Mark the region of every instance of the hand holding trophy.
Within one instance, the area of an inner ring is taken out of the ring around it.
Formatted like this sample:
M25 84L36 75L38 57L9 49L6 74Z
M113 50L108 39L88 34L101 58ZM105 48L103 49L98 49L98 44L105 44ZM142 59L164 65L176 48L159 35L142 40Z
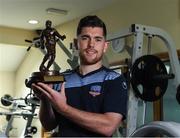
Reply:
M65 81L64 78L64 77L59 71L53 70L49 70L49 69L54 62L56 55L56 43L59 39L63 40L67 37L64 35L60 35L57 31L56 29L51 27L52 26L52 22L49 20L47 20L45 26L46 24L46 28L42 31L40 38L40 42L42 50L43 49L45 48L46 49L46 53L40 66L39 69L40 72L33 72L31 77L28 79L26 79L25 83L27 87L31 88L31 84L34 83L39 82L50 83L57 82L61 82ZM45 66L45 64L47 61L47 66Z

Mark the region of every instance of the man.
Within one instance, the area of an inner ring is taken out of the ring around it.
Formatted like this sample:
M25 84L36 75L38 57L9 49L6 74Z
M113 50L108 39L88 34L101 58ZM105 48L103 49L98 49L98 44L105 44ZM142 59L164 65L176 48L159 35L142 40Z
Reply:
M56 48L55 50L56 42L56 41L60 39L63 40L67 37L64 35L62 36L56 31L57 30L51 27L52 26L52 22L49 20L47 20L46 23L46 27L42 32L40 38L41 47L43 50L45 46L46 50L47 50L42 62L39 69L41 71L48 71L50 67L53 63L55 59L56 53ZM48 62L47 67L44 66L46 65L44 65L47 60Z
M40 120L43 126L47 130L51 130L58 126L59 126L59 136L77 136L75 137L83 136L87 137L92 136L111 136L125 118L126 113L127 99L127 89L126 82L123 76L113 71L106 68L102 65L102 56L106 51L108 47L108 43L106 40L106 28L104 22L96 16L88 16L81 19L77 29L77 39L79 51L80 61L80 66L74 70L64 74L65 76L66 82L61 85L57 84L53 86L52 90L50 86L42 83L33 84L33 89L38 96L39 96L41 100L40 115Z

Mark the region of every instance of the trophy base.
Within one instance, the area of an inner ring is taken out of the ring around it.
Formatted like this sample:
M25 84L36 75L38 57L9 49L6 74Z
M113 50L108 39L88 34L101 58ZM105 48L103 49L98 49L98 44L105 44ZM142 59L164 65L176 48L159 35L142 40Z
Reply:
M42 82L45 83L55 83L64 82L65 80L64 76L61 72L60 74L59 71L46 71L44 72L34 72L30 75L32 76L28 78L30 79L26 79L25 82L26 87L32 88L31 87L32 83Z

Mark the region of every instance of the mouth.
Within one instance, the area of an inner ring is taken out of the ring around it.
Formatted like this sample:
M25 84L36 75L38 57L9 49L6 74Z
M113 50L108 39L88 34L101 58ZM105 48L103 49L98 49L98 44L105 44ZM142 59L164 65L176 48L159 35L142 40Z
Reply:
M89 55L92 55L97 53L97 51L93 49L88 49L84 51Z

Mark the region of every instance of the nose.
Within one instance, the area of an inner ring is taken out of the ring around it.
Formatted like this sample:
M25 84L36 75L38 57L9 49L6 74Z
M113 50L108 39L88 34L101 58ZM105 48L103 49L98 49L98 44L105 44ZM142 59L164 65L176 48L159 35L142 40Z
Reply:
M89 41L89 45L87 46L91 47L94 47L95 42L92 37L91 39L90 37Z

